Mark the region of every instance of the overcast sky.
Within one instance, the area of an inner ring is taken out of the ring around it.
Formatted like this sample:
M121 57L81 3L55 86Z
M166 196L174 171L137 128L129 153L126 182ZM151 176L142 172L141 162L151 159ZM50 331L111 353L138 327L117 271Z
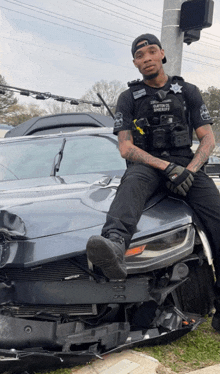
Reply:
M102 80L118 80L124 83L141 77L133 65L130 51L132 42L135 37L146 32L153 33L160 38L163 9L163 0L94 0L18 0L1 0L0 12L1 24L0 74L5 77L8 85L75 98L79 98L96 82ZM182 75L185 79L197 85L202 91L211 86L220 87L220 0L215 0L213 26L202 31L200 41L193 43L188 47L185 43L183 49ZM33 103L33 99L26 98L26 103Z

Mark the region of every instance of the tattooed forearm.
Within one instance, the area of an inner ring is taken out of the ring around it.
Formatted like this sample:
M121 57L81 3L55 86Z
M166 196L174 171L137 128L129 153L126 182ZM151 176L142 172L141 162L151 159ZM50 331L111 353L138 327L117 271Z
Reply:
M197 172L204 164L207 161L215 146L215 142L214 137L212 131L208 131L200 140L200 144L198 148L195 153L193 160L190 163L187 168L193 172ZM203 129L206 129L205 125ZM209 129L209 127L206 128Z
M145 152L144 152L145 154L144 155L138 147L132 148L128 148L128 150L127 154L126 159L130 161L144 163L148 163L149 161L149 157L147 153Z
M162 160L151 155L133 144L133 141L132 132L128 130L124 130L126 131L120 131L118 135L119 145L119 149L122 157L129 161L136 163L142 163L147 164L153 167L158 169L163 170L168 166L169 162Z
M148 153L137 147L132 147L129 149L128 150L126 159L130 161L138 163L142 163L147 164L159 169L163 170L167 167L168 163L153 156Z
M125 141L132 141L133 144L133 139L131 131L128 130L126 131L127 130L119 132L118 138L119 144L124 142Z
M147 164L158 169L163 170L168 166L169 162L162 160L151 155L133 144L133 141L132 132L128 130L124 130L126 131L120 131L118 135L119 147L120 152L122 157L129 161L136 163L142 163Z

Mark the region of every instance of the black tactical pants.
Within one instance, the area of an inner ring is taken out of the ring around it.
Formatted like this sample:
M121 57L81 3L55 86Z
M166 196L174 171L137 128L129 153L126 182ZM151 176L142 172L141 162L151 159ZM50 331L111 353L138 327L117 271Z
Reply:
M122 179L114 200L107 215L107 219L102 231L103 236L110 232L115 232L124 237L127 249L136 228L137 224L142 214L145 203L159 190L166 189L166 179L160 171L144 164L135 164L128 167ZM201 169L194 176L194 182L186 197L182 197L179 195L172 195L186 201L191 207L202 223L211 245L218 280L220 281L220 195L218 190L212 179L207 176ZM191 160L181 157L170 157L169 161L171 161L183 166L187 166ZM167 194L171 194L167 189Z

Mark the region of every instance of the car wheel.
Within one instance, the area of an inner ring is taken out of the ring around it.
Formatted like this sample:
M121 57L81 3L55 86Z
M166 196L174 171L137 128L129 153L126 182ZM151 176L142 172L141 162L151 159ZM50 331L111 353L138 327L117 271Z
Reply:
M176 291L179 303L181 307L182 311L199 314L204 316L212 311L213 307L214 293L213 289L214 283L214 278L212 268L207 262L204 262L201 266L197 263L189 266L189 270L190 270L187 281L178 287Z

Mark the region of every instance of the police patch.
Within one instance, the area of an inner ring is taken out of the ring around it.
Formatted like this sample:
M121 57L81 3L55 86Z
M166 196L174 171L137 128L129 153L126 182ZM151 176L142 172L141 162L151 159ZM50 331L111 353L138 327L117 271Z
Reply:
M200 108L200 114L202 119L205 120L211 120L211 117L207 108L205 104L203 104Z
M116 112L115 116L114 120L115 118L114 125L114 130L119 130L123 125L123 114L120 112Z
M157 103L159 104L155 104L154 103L153 108L154 113L159 112L165 112L170 111L170 104L168 103Z
M135 100L141 97L146 95L146 91L145 88L137 91L135 91L133 92L133 96Z
M153 111L154 113L161 112L166 112L170 111L171 107L171 100L169 99L167 100L162 101L164 102L155 101L157 100L153 100L149 103L152 105Z

